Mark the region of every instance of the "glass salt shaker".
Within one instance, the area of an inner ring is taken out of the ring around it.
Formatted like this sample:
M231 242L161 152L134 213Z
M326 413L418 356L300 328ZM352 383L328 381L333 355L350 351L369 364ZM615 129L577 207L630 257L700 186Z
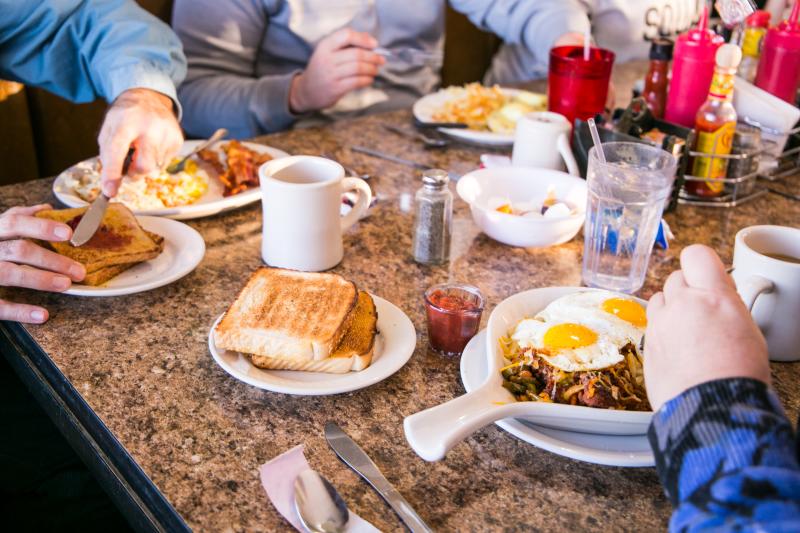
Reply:
M430 169L423 172L422 180L423 185L415 194L415 219L413 245L413 255L416 262L424 264L440 264L448 261L452 227L452 207L453 197L448 188L449 178L447 171L439 169Z

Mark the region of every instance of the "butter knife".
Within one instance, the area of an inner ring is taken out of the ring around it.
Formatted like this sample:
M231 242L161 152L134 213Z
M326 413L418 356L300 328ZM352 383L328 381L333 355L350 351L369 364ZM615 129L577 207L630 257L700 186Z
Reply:
M410 505L382 474L376 465L362 449L334 422L328 422L325 426L325 436L329 445L334 451L336 455L371 485L397 514L412 533L432 533L432 531L417 514Z
M101 191L99 196L95 199L81 218L73 233L70 244L75 247L81 246L90 240L99 227L102 221L110 199ZM122 175L126 175L134 152L132 147L128 152L123 163L122 171Z

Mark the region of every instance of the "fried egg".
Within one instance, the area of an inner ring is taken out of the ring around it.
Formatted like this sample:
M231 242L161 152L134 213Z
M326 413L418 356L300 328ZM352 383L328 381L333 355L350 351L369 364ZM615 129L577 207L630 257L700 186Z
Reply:
M646 326L646 313L644 307L630 297L607 291L585 291L571 294L555 300L533 318L521 320L511 336L523 349L534 348L541 357L559 369L570 372L603 369L622 361L621 348L630 343L638 347Z

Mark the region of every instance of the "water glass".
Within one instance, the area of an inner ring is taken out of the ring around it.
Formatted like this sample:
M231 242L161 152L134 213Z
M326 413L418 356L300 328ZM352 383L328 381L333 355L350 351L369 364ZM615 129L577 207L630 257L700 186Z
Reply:
M609 84L615 55L611 51L594 47L590 49L589 60L584 59L584 46L562 46L553 48L550 53L548 81L548 110L566 116L571 125L577 117L585 121L604 111L609 88Z
M612 142L602 144L606 164L600 163L595 147L589 151L588 176L588 203L584 229L583 282L588 286L629 293L639 290L643 285L650 256L666 200L670 194L675 175L676 159L669 153L659 148L642 143Z

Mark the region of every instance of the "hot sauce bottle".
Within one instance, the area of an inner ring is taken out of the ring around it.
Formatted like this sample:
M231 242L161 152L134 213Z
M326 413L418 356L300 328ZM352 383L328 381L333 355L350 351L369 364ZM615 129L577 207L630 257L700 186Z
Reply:
M669 63L672 59L673 47L673 42L668 39L657 39L652 42L649 56L650 60L650 64L648 72L645 78L645 86L642 96L645 100L653 115L659 119L663 118L666 103L669 80Z
M735 77L743 53L736 45L724 44L717 50L715 71L706 101L698 110L695 127L698 136L694 151L717 156L730 154L737 121L737 115L732 103ZM697 196L710 197L718 196L722 193L727 169L727 160L723 158L714 158L698 156L693 160L691 176L705 179L701 181L687 181L685 186L688 192Z

